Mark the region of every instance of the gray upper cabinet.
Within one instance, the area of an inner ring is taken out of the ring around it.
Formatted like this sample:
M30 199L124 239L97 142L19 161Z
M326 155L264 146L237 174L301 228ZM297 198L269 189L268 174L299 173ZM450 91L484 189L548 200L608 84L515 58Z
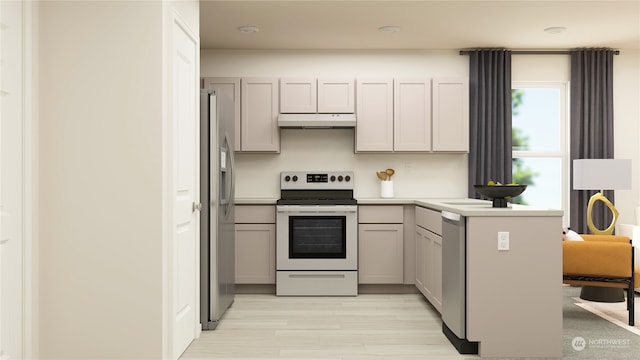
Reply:
M357 114L356 137L356 152L389 152L393 151L393 79L357 79L356 94L357 99L356 104Z
M353 79L282 78L280 81L280 113L354 113L355 109L355 92Z
M279 109L279 90L277 78L241 78L241 136L242 140L241 145L241 151L254 152L272 152L276 153L280 152L280 132L278 127L277 120Z
M314 78L282 78L280 81L280 113L317 113L317 80Z
M394 79L394 151L401 151L420 152L431 151L432 134L431 121L431 86L430 79L426 78L418 78L414 79Z
M454 152L469 152L469 86L467 78L435 78L433 81L432 109L433 151Z
M240 85L240 77L205 77L203 80L202 88L217 91L215 92L228 97L234 101L235 131L235 138L234 151L241 151L241 101L240 94L241 90Z
M354 78L343 78L329 79L319 78L318 83L317 95L318 97L318 113L355 113L355 95Z
M469 130L469 115L468 78L401 78L399 79L357 80L357 109L356 152L468 152Z

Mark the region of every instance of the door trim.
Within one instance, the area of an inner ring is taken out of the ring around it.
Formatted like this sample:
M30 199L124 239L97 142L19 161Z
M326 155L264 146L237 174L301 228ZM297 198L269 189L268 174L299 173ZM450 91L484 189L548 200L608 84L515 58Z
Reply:
M23 170L19 175L22 179L23 186L21 199L20 199L22 211L19 215L21 224L22 239L21 262L22 271L17 280L20 284L23 299L21 319L22 324L21 345L21 354L24 359L38 358L38 335L37 331L38 315L37 289L38 283L38 249L37 245L38 231L37 205L38 201L38 178L37 174L38 158L38 148L37 123L38 113L37 106L38 102L37 71L38 64L33 54L37 54L38 38L38 7L37 2L19 0L22 21L20 30L22 39L20 51L23 63L22 72L20 76L21 100L21 115L18 120L21 124L20 135L22 139L21 144L20 164Z
M174 220L176 180L176 173L177 169L174 156L176 144L176 137L173 131L175 124L172 117L173 109L173 100L171 91L173 71L173 51L174 47L172 39L174 26L179 27L195 44L199 52L200 39L190 28L187 22L176 9L167 9L164 36L165 53L164 51L165 65L163 75L165 87L164 92L163 131L163 162L164 166L163 179L163 251L162 272L163 276L162 307L163 316L162 343L162 353L164 359L176 359L180 354L175 355L174 342L174 298L175 284L173 280L175 270L174 258L176 247L176 239L174 235ZM196 75L193 79L197 94L194 109L196 128L195 140L197 149L199 146L199 79L200 57L198 53L195 60ZM199 319L200 300L199 285L196 288L194 326L196 330L196 338L200 336L201 330ZM199 240L196 246L196 262L195 283L199 284ZM196 166L196 192L193 199L199 199L199 166ZM195 230L199 239L199 226L196 222ZM197 165L199 160L195 159Z
M24 31L23 44L24 71L23 78L24 89L23 94L24 119L23 126L23 179L24 183L23 204L23 227L24 244L23 261L24 275L23 290L24 294L23 335L23 354L25 359L38 358L39 339L36 325L39 321L38 314L38 263L39 259L37 242L38 236L38 211L39 195L37 190L39 186L37 169L38 165L39 138L38 133L38 96L38 64L36 58L37 54L35 50L38 45L38 2L23 1L23 27Z

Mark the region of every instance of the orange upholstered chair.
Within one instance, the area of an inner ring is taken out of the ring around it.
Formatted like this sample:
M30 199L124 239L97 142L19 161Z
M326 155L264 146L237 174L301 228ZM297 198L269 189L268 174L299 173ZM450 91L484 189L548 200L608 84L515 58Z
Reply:
M616 235L580 235L585 241L563 241L563 283L584 286L594 286L624 288L627 292L627 308L629 312L629 325L634 326L634 289L636 282L640 282L640 272L634 268L633 247L629 237Z

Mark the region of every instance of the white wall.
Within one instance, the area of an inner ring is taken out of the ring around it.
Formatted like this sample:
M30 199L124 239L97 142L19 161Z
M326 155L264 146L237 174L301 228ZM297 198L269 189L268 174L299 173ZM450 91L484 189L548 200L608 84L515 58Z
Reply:
M162 358L163 327L162 220L162 149L163 89L162 74L163 4L159 2L40 2L39 112L40 132L39 148L40 290L39 309L40 359Z
M395 193L397 197L421 197L466 196L467 176L467 156L452 154L445 155L423 154L353 154L353 130L282 130L282 150L280 155L256 154L238 154L237 197L278 197L278 173L282 170L337 169L353 169L356 173L356 197L378 197L379 183L374 172L391 166L397 171ZM201 50L201 76L268 76L279 77L292 76L363 77L468 76L468 57L459 55L457 50L427 51L261 51ZM632 158L636 164L640 158L640 148L636 139L640 131L638 123L640 90L639 52L621 50L621 54L615 57L614 92L615 96L616 138L615 152L617 158ZM514 81L557 81L568 82L570 77L569 55L515 55L512 60L512 77ZM633 190L617 192L616 205L621 213L621 222L634 221L634 207L640 204L640 190L637 185ZM634 184L638 184L638 171L634 168Z

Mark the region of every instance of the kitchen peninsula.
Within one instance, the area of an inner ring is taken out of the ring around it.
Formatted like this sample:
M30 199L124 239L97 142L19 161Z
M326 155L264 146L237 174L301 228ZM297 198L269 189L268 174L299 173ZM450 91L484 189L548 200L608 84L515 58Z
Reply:
M483 357L562 357L562 294L561 273L561 245L562 211L510 204L508 208L493 208L490 201L470 199L357 198L360 209L369 208L396 210L399 206L403 212L404 242L401 257L404 271L403 284L415 284L419 289L419 268L422 260L418 259L424 250L419 244L420 230L430 236L439 237L442 245L442 224L440 213L444 211L461 215L466 222L466 340L478 343L479 355ZM245 199L238 199L239 207L272 207L276 201L271 199ZM435 286L446 286L447 276L435 268ZM508 233L508 249L499 250L499 234ZM442 300L442 290L434 290L435 301L425 295L438 311L437 299ZM439 259L427 258L426 263L439 265L442 260L441 251ZM366 239L360 235L360 248ZM425 216L428 225L420 226ZM437 248L430 256L438 257ZM364 260L361 255L360 264L362 268Z
M479 343L479 355L483 357L562 357L562 322L561 243L562 211L510 204L508 208L493 208L490 201L471 199L421 199L408 201L401 199L358 199L359 205L376 204L413 204L416 208L416 223L422 208L434 212L448 212L461 215L466 221L466 337L469 341ZM507 234L508 241L506 248L499 249L499 234ZM446 285L447 273L442 273L443 289ZM440 258L443 262L451 260ZM443 303L448 300L444 296Z

